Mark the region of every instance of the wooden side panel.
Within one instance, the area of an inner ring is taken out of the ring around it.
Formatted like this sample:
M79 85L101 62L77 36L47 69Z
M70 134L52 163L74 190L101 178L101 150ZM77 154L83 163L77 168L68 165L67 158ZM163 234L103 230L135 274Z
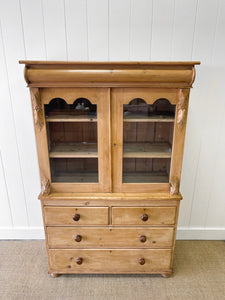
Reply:
M176 207L113 207L112 210L112 224L119 225L171 225L175 224L176 211ZM147 220L144 220L143 216L147 216Z
M144 249L136 250L138 249L126 250L108 250L110 249L102 250L94 250L90 249L82 250L57 250L49 250L50 264L50 268L49 272L64 273L151 273L153 272L157 273L171 271L171 249ZM139 258L144 258L146 264L142 265L139 262ZM82 258L82 264L77 264L76 262L77 258Z
M76 226L83 225L107 225L108 223L108 207L44 207L44 214L45 224L48 225L72 225ZM76 221L73 220L73 216L76 214L80 215L79 216L79 219Z
M30 88L31 99L32 103L32 107L34 123L36 139L37 150L38 154L39 165L41 184L41 193L44 195L50 193L49 184L50 186L51 178L49 161L48 148L47 133L46 128L46 124L44 114L44 105L41 100L40 90L37 88Z
M172 152L171 169L170 175L171 189L171 194L178 193L179 189L181 172L183 158L184 144L186 128L187 116L188 111L189 95L189 89L181 89L179 95L179 101L176 108L176 116L174 130L173 148Z
M66 249L71 248L157 248L172 247L173 244L174 228L134 228L128 227L120 228L114 227L110 228L104 227L98 228L100 227L75 227L47 227L48 238L48 242L49 248L62 248ZM78 236L81 236L81 240L82 241L78 242L74 239ZM141 242L141 238L146 240L145 242Z

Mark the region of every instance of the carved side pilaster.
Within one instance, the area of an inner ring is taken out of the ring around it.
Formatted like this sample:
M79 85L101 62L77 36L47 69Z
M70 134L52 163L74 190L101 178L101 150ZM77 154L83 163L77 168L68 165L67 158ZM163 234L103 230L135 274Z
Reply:
M45 177L44 176L41 180L41 195L44 196L49 195L50 193L50 183L49 179L48 179Z
M177 121L178 127L181 131L183 129L185 124L186 124L187 118L188 103L189 97L189 89L186 89L182 90L181 88L179 96L178 109Z
M180 182L178 178L179 177L175 177L173 178L172 179L170 185L170 193L173 195L177 195L179 192L179 188Z
M34 119L35 126L41 131L42 128L44 124L44 113L42 107L41 99L39 89L37 88L30 88L30 89L32 104Z

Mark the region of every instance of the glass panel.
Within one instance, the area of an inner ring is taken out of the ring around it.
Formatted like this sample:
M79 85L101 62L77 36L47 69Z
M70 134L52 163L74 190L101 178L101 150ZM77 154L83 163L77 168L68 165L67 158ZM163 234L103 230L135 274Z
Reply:
M98 162L97 111L97 105L91 104L89 100L83 98L77 99L72 105L68 104L63 100L58 98L53 100L47 105L45 105L45 109L47 128L49 152L52 182L98 182Z
M97 183L98 181L98 158L50 158L50 163L52 175L52 182L76 182L83 183L81 182L92 183Z
M147 105L143 99L133 99L128 105L124 105L123 116L124 114L123 131L123 183L154 183L169 182L170 166L172 151L173 136L175 113L175 105L171 105L169 101L165 99L159 99L152 105Z

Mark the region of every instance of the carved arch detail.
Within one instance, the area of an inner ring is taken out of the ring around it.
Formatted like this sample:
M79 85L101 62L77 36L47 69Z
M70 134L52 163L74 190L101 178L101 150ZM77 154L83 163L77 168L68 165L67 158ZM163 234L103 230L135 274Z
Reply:
M188 104L189 94L189 90L187 89L182 90L182 88L179 93L179 99L177 111L177 124L179 129L181 130L183 129L185 124L186 124L187 116Z
M30 88L31 97L33 113L34 117L34 122L36 127L41 131L42 128L44 124L44 114L43 112L41 98L40 93L38 88Z
M179 194L179 190L180 182L178 177L175 177L171 179L170 186L170 192L172 195L176 195Z
M48 178L44 177L42 177L41 180L41 195L44 196L49 195L50 193L50 182Z

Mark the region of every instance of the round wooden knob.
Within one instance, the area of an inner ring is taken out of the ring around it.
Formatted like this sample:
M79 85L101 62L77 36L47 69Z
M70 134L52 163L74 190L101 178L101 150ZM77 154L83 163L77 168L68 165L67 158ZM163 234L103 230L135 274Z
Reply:
M144 265L145 263L145 259L143 258L139 258L139 263L140 265Z
M81 242L82 238L82 236L78 234L78 235L75 236L75 241L77 242Z
M141 217L142 221L147 221L148 219L148 215L144 213L144 215L143 213Z
M78 257L76 260L76 263L80 265L83 263L83 258L82 257Z
M76 213L73 215L73 220L75 221L79 221L80 217L80 215Z
M141 235L139 239L141 240L139 241L143 243L146 242L147 239L145 235Z

